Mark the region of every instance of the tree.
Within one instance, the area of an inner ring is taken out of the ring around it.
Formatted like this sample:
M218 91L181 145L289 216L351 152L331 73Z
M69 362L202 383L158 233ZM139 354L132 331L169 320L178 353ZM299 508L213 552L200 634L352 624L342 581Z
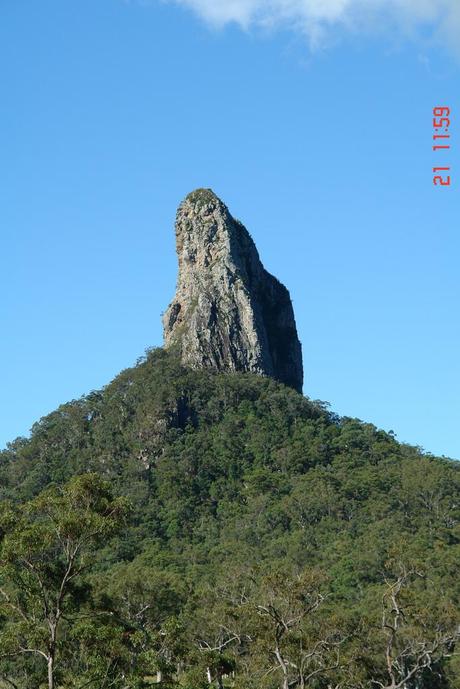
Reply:
M341 666L341 648L346 638L342 631L334 624L334 619L320 616L319 612L326 599L326 595L323 591L325 582L321 573L314 570L307 570L295 576L283 572L275 573L262 578L252 596L247 601L249 608L253 610L254 626L251 636L255 640L251 652L258 658L264 658L263 666L259 668L259 686L270 676L280 677L277 686L281 689L303 689L311 684L316 678L332 679L332 674L336 676Z
M99 583L99 587L109 599L108 603L125 628L130 645L130 674L142 677L155 674L158 680L167 683L178 673L185 653L185 645L183 625L180 616L185 597L184 581L176 573L161 571L149 565L145 557L113 567L109 574Z
M96 473L78 476L61 488L52 487L22 506L3 505L0 523L2 538L0 549L0 592L1 612L7 621L0 638L1 648L0 659L7 661L15 658L32 656L46 663L48 689L54 689L56 678L56 663L65 653L69 615L76 611L78 599L85 595L82 577L92 565L97 547L116 532L123 523L128 510L127 501L123 498L114 498L108 485Z
M196 608L190 621L189 628L191 632L192 650L189 661L201 674L200 680L203 684L210 685L215 682L218 689L223 689L225 676L235 674L237 663L240 657L246 653L251 640L246 628L245 612L246 596L244 590L244 581L240 572L237 568L222 581L200 587L197 591Z
M380 679L372 679L372 686L381 689L406 689L424 686L419 680L426 674L431 675L430 686L433 686L434 673L439 669L443 661L452 656L456 644L460 639L460 624L453 611L436 609L430 611L416 598L414 582L418 579L425 579L425 575L415 569L408 569L400 564L400 572L393 581L387 580L382 602L381 633L384 639L384 654L385 676Z

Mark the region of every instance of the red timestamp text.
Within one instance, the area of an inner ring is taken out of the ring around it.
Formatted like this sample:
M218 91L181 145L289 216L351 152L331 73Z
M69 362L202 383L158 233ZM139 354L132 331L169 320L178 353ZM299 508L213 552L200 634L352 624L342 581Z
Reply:
M433 152L443 151L440 155L444 156L445 151L450 151L450 141L451 111L449 107L443 106L438 106L433 109ZM433 184L436 186L451 186L451 178L449 165L444 162L442 166L433 167Z

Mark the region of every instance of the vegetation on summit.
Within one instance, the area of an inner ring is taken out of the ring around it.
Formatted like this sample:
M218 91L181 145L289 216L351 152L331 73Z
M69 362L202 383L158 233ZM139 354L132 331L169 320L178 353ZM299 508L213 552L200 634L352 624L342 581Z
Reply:
M121 689L149 687L200 689L207 687L245 689L460 689L458 589L459 535L459 475L457 463L428 456L369 424L334 415L321 403L313 402L273 380L250 374L228 374L183 369L173 351L151 350L137 366L123 372L103 390L62 406L33 427L30 439L16 439L0 456L0 687L22 689Z

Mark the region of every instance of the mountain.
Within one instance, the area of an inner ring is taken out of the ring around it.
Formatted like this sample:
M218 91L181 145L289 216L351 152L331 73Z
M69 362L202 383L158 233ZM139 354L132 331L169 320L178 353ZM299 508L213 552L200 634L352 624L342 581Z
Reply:
M301 392L303 380L302 356L289 292L281 283L264 269L254 243L245 227L231 216L227 208L210 189L199 189L188 195L178 209L176 224L176 242L179 265L179 275L176 295L163 317L165 347L176 345L180 348L182 362L193 368L209 367L221 371L246 371L271 376Z
M179 289L176 299L185 315L183 338L166 333L167 347L154 349L101 390L67 403L34 425L29 439L17 438L0 455L0 689L53 689L138 689L157 686L163 689L372 689L460 689L459 636L459 464L430 456L363 421L336 415L323 403L309 399L264 370L247 370L248 356L240 361L186 359L185 347L198 333L208 302L195 306ZM245 242L263 281L268 279L255 261L253 245L239 227L230 230L230 215L211 192L191 196L178 211L180 229L188 212L199 233L202 208L209 208L224 238L234 231L243 238L232 253L223 254L230 270ZM223 296L214 285L221 266L209 276L205 265L200 278L194 265L184 268L178 284L208 289L217 305ZM246 307L257 313L255 281L234 273L240 282L230 312ZM214 345L226 330L217 323L206 345ZM195 239L198 257L206 245ZM177 244L192 247L192 240L183 238Z

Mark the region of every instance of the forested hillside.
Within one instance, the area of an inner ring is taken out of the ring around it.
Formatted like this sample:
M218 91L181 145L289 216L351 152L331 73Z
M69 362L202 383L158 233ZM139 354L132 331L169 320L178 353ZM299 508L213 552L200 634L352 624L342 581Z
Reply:
M173 351L151 350L137 366L123 372L103 390L66 404L34 425L30 439L16 439L0 456L1 517L0 526L0 688L121 689L148 687L199 689L209 686L242 689L459 689L460 661L454 650L459 638L459 472L457 463L424 455L419 449L401 444L391 435L356 419L341 418L276 381L251 374L220 374L182 369Z

